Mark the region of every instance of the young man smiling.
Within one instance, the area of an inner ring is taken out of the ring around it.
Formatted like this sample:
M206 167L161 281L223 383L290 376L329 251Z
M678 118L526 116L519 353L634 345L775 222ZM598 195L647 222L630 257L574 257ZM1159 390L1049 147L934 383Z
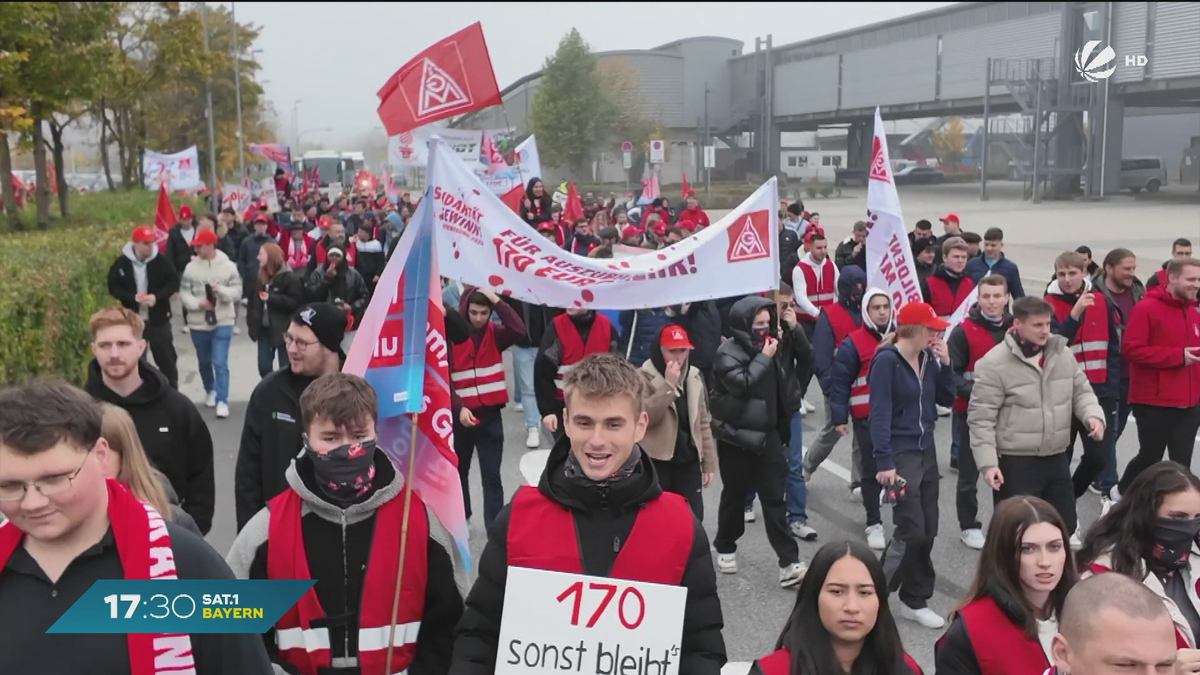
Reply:
M596 354L579 361L564 380L564 436L554 445L538 486L523 486L497 517L479 562L479 576L467 597L465 613L457 628L451 672L457 675L490 675L495 669L509 566L683 586L688 589L678 661L680 673L718 675L727 658L721 631L723 623L708 539L683 497L660 489L651 457L639 447L649 420L643 406L647 385L639 371L618 355Z

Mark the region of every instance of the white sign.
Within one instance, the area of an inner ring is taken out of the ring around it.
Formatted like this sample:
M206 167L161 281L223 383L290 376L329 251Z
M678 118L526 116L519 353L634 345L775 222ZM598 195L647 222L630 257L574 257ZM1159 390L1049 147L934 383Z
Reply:
M557 675L564 672L604 675L674 675L678 674L687 588L683 587L512 567L508 571L495 670L496 675Z
M389 138L388 158L391 166L398 169L424 167L428 166L428 143L434 135L440 136L462 160L474 166L480 164L481 157L483 130L465 130L431 125L427 125Z
M261 197L266 201L270 214L279 213L281 210L277 194L275 188L275 182L273 178L268 178L260 181Z
M161 181L165 181L169 191L183 191L199 189L202 185L196 145L181 152L168 154L145 150L143 157L143 168L144 184L147 189L158 190Z
M716 167L716 150L715 146L704 146L703 164L704 168L711 169Z
M623 151L623 168L626 170L630 170L632 167L632 151Z
M326 191L327 196L329 196L331 200L336 200L336 198L342 194L343 187L341 182L333 182L328 184Z
M665 161L665 143L661 140L650 140L650 146L649 161L653 164L663 164Z
M236 183L225 183L223 187L222 208L231 208L239 217L243 214L250 208L252 200L251 189Z
M868 218L867 223L868 233L866 244L867 287L884 289L891 296L894 310L898 310L905 302L919 302L923 299L902 213L890 166L886 137L878 107L875 114L875 123L872 158L869 174L867 205Z
M777 190L775 178L768 180L746 201L716 223L670 247L636 259L617 261L577 256L550 243L492 193L440 142L431 143L431 161L427 176L428 196L420 206L432 208L438 244L440 274L459 282L494 289L499 293L539 305L567 308L638 309L757 293L779 287Z

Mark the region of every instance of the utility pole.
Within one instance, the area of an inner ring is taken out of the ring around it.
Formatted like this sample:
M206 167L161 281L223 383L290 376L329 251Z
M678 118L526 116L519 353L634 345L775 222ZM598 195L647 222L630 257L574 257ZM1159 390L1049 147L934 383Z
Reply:
M211 184L209 190L216 206L215 199L221 187L218 183L217 176L214 119L211 88L211 78L206 78L205 85L207 128ZM204 55L208 58L209 52L209 42L207 30L207 8L205 2L200 2L200 10L202 26Z
M236 21L235 2L231 2L231 21L233 25L233 43L235 74L235 87L236 109L238 128L237 134L239 167L240 176L243 181L246 177L246 170L244 156L243 116L242 111L240 89L240 64L241 52L239 48L239 29Z
M702 150L702 158L707 159L707 147L712 145L711 141L708 111L708 98L710 90L706 80L704 94L704 147ZM706 190L706 202L711 199L711 168L707 166L707 162L702 160L702 164L705 168Z

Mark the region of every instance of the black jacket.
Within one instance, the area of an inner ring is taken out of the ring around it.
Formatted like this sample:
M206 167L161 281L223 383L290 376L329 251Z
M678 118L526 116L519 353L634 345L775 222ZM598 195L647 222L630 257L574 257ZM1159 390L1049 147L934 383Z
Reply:
M790 414L799 408L800 382L797 371L811 361L811 346L799 325L784 333L774 358L764 355L754 339L751 328L755 315L765 309L769 311L771 318L770 335L779 335L775 304L770 300L756 295L746 297L734 304L729 315L730 338L718 348L713 368L711 413L713 434L716 439L758 453L763 452L773 446L780 449L790 439Z
M268 338L274 347L284 347L284 334L290 324L290 316L304 304L306 297L303 282L295 272L285 266L264 286L268 293L268 298L265 305L270 325L263 327L264 302L259 298L259 292L265 288L256 275L254 292L248 298L246 322L250 340L257 342L262 336L263 329L268 328Z
M152 250L151 257L145 262L147 279L147 292L156 296L155 305L148 310L148 324L158 325L169 322L171 315L170 297L179 291L180 274L173 266L167 256L160 255L156 247ZM132 242L124 247L122 254L110 267L107 280L108 292L125 307L136 313L140 311L136 298L138 290L135 277Z
M947 341L947 345L954 374L955 390L956 396L969 400L973 386L973 379L966 379L966 369L970 359L970 348L964 328L960 325L954 327ZM967 317L982 326L986 327L995 344L1002 342L1005 335L1012 326L1013 317L1005 310L1003 319L1000 325L993 324L982 317L979 305L975 304L968 310Z
M839 269L851 265L855 265L864 270L866 269L866 260L865 255L866 251L865 242L856 256L853 252L858 243L851 237L837 244L834 257L835 264Z
M252 279L257 273L259 267L258 260L259 250L263 244L275 241L267 234L260 235L252 233L241 242L238 248L238 254L235 260L240 274L244 280Z
M555 383L558 367L562 361L562 346L553 322L547 324L534 365L534 377L535 395L539 412L544 416L561 413L564 403L556 398L557 387ZM586 315L589 319L578 317L573 319L578 330L582 341L586 344L597 315L594 311ZM611 332L612 338L610 345L610 352L618 353L619 328L613 324Z
M254 515L265 506L267 501L287 488L285 473L292 460L303 447L300 395L317 378L297 375L286 367L268 375L255 387L248 404L235 469L234 485L237 528L241 530Z
M539 347L550 323L563 310L524 302L511 297L506 297L505 301L521 317L526 329L525 338L514 344L518 347Z
M190 241L184 238L180 225L176 224L169 229L166 251L167 257L174 269L181 273L191 261L194 254ZM193 230L193 234L199 230Z
M373 487L355 503L340 508L323 499L312 469L312 459L301 455L287 470L287 482L303 500L301 528L310 576L317 580L314 589L323 610L329 618L331 658L358 657L358 619L368 563L375 535L377 510L392 499L404 500L403 484L386 455L376 450ZM445 529L430 516L424 610L417 639L417 653L407 672L411 675L444 675L448 672L453 644L453 632L462 615L466 579L465 570L456 569L453 556L446 546L456 546ZM238 578L267 579L269 509L263 509L239 534L227 558ZM279 663L274 630L261 635L271 660L287 673L299 673L292 666ZM356 675L361 669L354 668L335 672ZM399 537L398 531L387 535Z
M616 559L621 543L627 540L641 506L662 494L651 459L642 451L640 468L630 477L607 489L586 486L568 479L564 471L571 442L564 436L552 449L537 489L548 498L572 511L578 537L584 575L608 576ZM511 504L499 512L479 561L479 575L467 598L465 612L457 628L451 672L455 675L491 675L495 668L508 567L507 540ZM680 585L688 589L678 672L692 675L717 675L727 660L722 634L723 620L707 535L700 522L693 519L694 534L692 550Z
M939 674L945 673L951 675L982 675L982 671L978 663L965 622L960 614L956 614L943 638L935 643L935 672ZM995 582L988 582L988 593L1006 617L1017 626L1023 626L1026 616L1022 606L1011 595Z
M703 372L710 371L718 348L721 342L722 319L715 301L700 301L691 303L683 317L675 320L683 325L694 348L689 358L691 365Z
M961 283L968 279L965 274L955 276L939 263L935 267L931 274L925 276L925 278L921 278L919 283L924 302L931 303L931 297L927 279L930 276L938 277L944 280L947 284L952 295L957 295ZM921 277L919 271L917 276Z
M311 302L328 302L340 308L342 303L349 305L354 319L353 329L357 329L370 299L370 293L363 276L343 259L338 265L336 274L331 278L327 277L328 263L317 268L308 278L306 284L307 295Z
M121 397L104 384L98 362L94 358L89 365L85 390L94 397L122 408L130 414L151 464L165 475L179 497L181 508L193 517L202 534L207 534L211 527L215 505L213 442L207 426L193 402L185 395L171 388L164 374L144 361L139 361L139 372L144 384L127 397Z

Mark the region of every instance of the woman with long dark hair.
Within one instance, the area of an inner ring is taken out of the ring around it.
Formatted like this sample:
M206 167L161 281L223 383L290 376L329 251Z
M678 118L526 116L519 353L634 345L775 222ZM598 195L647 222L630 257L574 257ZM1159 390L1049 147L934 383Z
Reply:
M529 180L521 206L520 216L528 223L536 228L537 224L551 220L551 210L553 203L552 197L546 190L541 178L534 177Z
M1128 576L1142 583L1162 599L1173 619L1182 665L1186 660L1194 667L1181 672L1200 672L1200 653L1195 652L1200 634L1200 600L1196 594L1200 575L1200 479L1184 466L1166 460L1145 469L1107 513L1089 529L1078 556L1084 576L1111 571Z
M749 675L921 675L922 671L913 659L904 652L897 626L887 604L888 591L883 569L875 554L864 544L853 540L827 543L816 553L799 588L794 608L778 639L775 652L757 660Z
M973 583L951 620L950 628L936 645L936 672L957 675L1040 675L1052 665L1050 648L1052 639L1058 629L1058 619L1068 592L1078 579L1069 543L1070 534L1061 516L1048 502L1034 496L1014 496L1000 503L994 512Z
M291 322L290 316L304 303L304 287L302 281L285 262L282 248L274 242L266 242L260 247L258 255L259 266L256 283L256 290L248 300L247 326L251 340L258 343L258 359L260 376L264 377L271 372L277 355L280 369L288 367L289 362L283 336Z

